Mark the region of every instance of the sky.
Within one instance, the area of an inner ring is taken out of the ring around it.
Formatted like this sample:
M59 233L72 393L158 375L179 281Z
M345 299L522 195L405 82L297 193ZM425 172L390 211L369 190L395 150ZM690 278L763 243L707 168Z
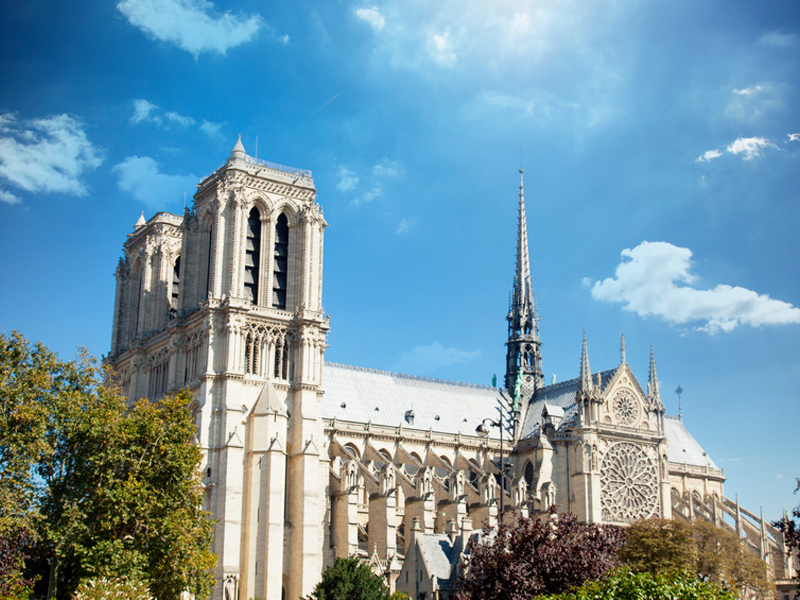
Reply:
M524 170L533 285L538 305L546 381L577 377L584 329L594 371L619 365L621 334L625 335L628 364L645 383L652 343L667 412L677 414L679 385L684 423L727 476L726 495L773 520L800 502L795 489L800 395L800 3L796 0L596 0L437 0L299 0L283 3L260 0L74 0L70 3L28 0L0 4L0 327L17 331L71 359L80 345L99 357L109 351L115 286L113 274L124 242L141 213L182 212L198 182L225 162L239 134L249 155L312 171L327 222L323 302L332 319L327 361L482 384L504 371L507 307L514 274L519 168Z

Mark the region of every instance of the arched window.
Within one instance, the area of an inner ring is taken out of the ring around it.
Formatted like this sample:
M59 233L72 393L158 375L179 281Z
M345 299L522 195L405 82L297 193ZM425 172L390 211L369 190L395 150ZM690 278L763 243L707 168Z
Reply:
M180 256L178 256L175 261L173 268L173 272L171 289L170 308L172 316L176 316L178 309L180 274Z
M280 309L286 309L286 302L288 263L289 233L287 217L282 213L277 220L275 232L274 257L273 278L273 298L272 307Z
M246 251L245 256L245 275L244 280L245 296L252 304L258 304L258 298L260 267L261 223L261 216L258 208L254 208L250 211L247 223Z
M534 473L534 467L530 461L526 461L524 469L524 478L528 488L530 489L533 485Z

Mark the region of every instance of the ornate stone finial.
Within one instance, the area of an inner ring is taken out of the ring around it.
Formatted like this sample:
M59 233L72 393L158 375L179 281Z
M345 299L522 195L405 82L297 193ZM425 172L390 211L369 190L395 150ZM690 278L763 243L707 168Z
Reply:
M146 221L143 214L143 210L140 216L135 225L135 229L138 229L143 226L146 225Z
M246 157L246 152L244 147L241 141L241 134L239 134L238 139L234 147L231 152L230 159L239 159L244 160Z
M661 399L660 396L660 389L656 369L653 347L651 343L650 354L650 362L648 384L648 395L655 404L660 404Z
M582 391L588 391L592 388L591 371L588 354L586 337L586 333L584 329L583 335L580 374L580 381L579 386Z
M625 339L624 334L621 335L620 358L620 362L621 366L626 364L626 360Z

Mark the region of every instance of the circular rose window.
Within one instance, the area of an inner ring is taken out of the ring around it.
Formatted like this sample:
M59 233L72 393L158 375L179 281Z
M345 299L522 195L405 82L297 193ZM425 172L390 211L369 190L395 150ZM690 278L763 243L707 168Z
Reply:
M639 421L639 404L633 393L627 390L620 390L614 397L612 403L612 411L618 423L624 425L632 425Z
M611 446L603 458L601 470L601 497L602 517L604 522L630 522L637 519L649 518L657 513L659 506L659 487L656 467L643 448L631 443L622 442Z

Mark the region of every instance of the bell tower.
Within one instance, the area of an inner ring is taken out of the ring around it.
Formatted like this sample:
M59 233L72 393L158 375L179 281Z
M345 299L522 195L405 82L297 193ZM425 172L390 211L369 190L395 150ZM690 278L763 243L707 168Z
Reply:
M507 317L508 326L507 355L505 386L513 398L519 381L519 401L528 400L543 384L543 380L539 334L539 317L532 288L524 193L523 170L520 169L520 184L519 189L516 269L509 311Z

